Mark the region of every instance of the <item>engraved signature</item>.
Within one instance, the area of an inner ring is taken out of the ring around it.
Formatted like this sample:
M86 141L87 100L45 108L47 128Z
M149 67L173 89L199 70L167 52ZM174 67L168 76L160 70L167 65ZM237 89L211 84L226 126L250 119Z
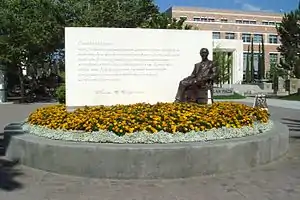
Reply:
M101 90L95 91L96 94L105 94L103 95L118 94L128 95L137 94L141 94L145 93L142 91L138 91L124 90L120 90L108 91L103 89Z

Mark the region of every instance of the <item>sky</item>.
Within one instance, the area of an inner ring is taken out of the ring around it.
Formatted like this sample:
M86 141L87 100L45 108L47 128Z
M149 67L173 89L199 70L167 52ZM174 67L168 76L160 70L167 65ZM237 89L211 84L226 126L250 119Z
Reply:
M158 5L159 6L161 11L165 11L168 8L172 6L190 6L210 8L227 9L241 10L254 11L264 11L279 12L277 13L284 12L288 12L298 7L298 1L300 0L154 0Z

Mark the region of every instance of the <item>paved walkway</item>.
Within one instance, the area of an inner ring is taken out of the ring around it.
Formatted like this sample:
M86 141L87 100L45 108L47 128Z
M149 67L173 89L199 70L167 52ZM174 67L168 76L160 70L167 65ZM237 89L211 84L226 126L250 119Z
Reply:
M7 200L97 200L167 200L241 200L245 199L254 200L300 200L300 140L296 138L300 135L300 127L299 110L274 107L270 106L269 109L274 120L280 120L288 125L290 129L291 138L290 143L290 150L287 156L276 162L248 171L202 177L198 177L186 179L145 181L139 180L122 181L118 180L106 180L92 179L54 174L22 166L15 165L0 158L0 199ZM30 111L42 105L0 105L0 127L12 121L18 121L24 119ZM285 105L282 101L280 105Z
M292 109L300 109L300 101L291 101L285 100L273 99L269 99L268 97L267 102L268 106L278 107ZM243 102L248 103L253 105L254 99L255 98L250 97L246 97L248 98L244 99L230 100L230 101ZM218 100L221 101L228 101L228 100Z

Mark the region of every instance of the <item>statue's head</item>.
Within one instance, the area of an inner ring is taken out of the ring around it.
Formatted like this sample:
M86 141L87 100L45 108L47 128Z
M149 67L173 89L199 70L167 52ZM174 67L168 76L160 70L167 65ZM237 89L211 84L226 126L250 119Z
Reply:
M207 59L209 54L209 52L207 48L202 48L200 51L200 55L202 58L203 59Z

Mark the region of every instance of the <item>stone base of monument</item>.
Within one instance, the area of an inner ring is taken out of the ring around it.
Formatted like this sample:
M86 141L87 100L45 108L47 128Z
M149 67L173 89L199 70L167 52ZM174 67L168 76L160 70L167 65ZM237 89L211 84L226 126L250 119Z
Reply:
M249 169L253 167L268 163L281 157L288 151L289 145L289 132L287 127L279 122L275 122L273 127L270 131L254 136L233 139L219 140L208 142L182 143L158 144L112 144L76 142L71 142L47 139L22 132L20 125L16 124L11 124L5 128L6 156L7 160L17 160L22 164L30 167L55 173L96 178L130 179L183 178Z
M211 90L210 90L206 88L191 88L191 89L186 91L186 101L188 102L192 102L202 104L211 104L213 102L213 98Z

